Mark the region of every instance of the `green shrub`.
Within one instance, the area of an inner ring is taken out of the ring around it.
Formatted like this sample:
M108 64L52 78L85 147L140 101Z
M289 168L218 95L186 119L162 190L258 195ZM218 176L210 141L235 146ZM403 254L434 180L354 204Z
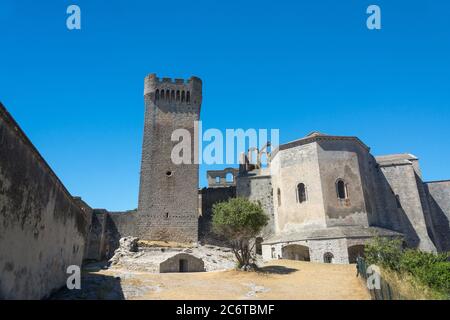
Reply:
M447 254L438 254L427 252L420 251L415 249L408 249L403 252L401 257L400 264L400 270L404 272L408 272L414 274L418 273L421 270L426 269L437 263L447 261Z
M376 237L370 243L365 246L365 255L368 265L375 264L388 269L395 271L399 271L401 257L402 255L402 243L401 239L392 239Z
M448 257L448 253L441 254L437 254L415 250L406 250L403 254L401 260L401 265L400 269L402 272L410 274L421 283L436 291L443 294L448 297L450 297L450 262L447 262Z
M414 249L408 249L403 251L401 245L402 241L399 239L375 238L370 243L365 246L365 253L367 264L375 264L385 269L395 272L400 278L407 279L411 278L413 281L430 289L433 294L432 296L439 299L450 299L450 270L449 253L445 253L437 254L428 252L424 252Z
M438 262L425 269L421 270L419 274L417 275L421 282L431 288L438 291L446 296L448 300L450 297L450 262Z

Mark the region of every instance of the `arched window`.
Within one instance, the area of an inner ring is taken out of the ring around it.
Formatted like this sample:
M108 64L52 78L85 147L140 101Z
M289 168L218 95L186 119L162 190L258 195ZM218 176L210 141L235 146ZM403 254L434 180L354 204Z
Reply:
M185 100L185 91L182 91L181 96L181 102L184 102Z
M167 100L170 100L170 90L166 90L166 95L165 95Z
M164 100L164 90L161 90L160 93L160 99L163 100Z
M159 90L156 90L155 95L155 100L159 100Z
M277 190L277 200L278 206L281 206L281 192L279 188Z
M297 185L297 201L300 203L306 202L307 201L307 197L306 188L305 184L301 183Z
M215 179L216 184L220 184L221 180L221 179L218 175Z
M348 199L348 195L347 184L342 179L338 179L336 183L336 188L338 199L343 200Z
M175 92L173 89L171 92L171 100L174 101L175 101Z
M333 263L334 259L334 257L332 253L328 252L326 252L323 257L324 264L325 263Z
M229 173L226 174L226 182L231 183L235 180L234 179L233 174L229 172Z
M186 101L189 105L190 101L190 91L187 91L186 96Z
M177 90L176 95L176 101L180 101L180 92L181 91Z

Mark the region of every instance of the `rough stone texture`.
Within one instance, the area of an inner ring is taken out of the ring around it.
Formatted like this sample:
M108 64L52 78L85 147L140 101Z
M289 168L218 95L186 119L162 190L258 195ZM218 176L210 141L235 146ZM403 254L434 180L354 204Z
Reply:
M123 237L125 238L121 238L119 242L121 250L122 249L131 252L138 252L138 244L139 238L133 237Z
M270 166L272 179L274 204L275 224L275 228L276 232L281 232L293 230L300 228L320 228L326 226L326 221L322 187L318 157L317 144L312 142L311 144L295 146L285 151L280 151L273 156ZM296 188L299 183L305 183L307 192L307 201L301 204L297 202L297 195Z
M322 261L326 250L333 255L333 263L344 263L353 262L356 254L361 253L362 243L378 234L367 234L366 230L382 231L380 236L403 236L406 244L410 247L428 251L442 251L449 247L449 222L450 210L448 194L450 189L447 182L426 184L422 181L420 166L416 157L409 154L389 155L375 158L370 153L370 149L356 137L329 136L319 133L312 133L306 137L280 146L271 154L269 170L241 170L237 180L237 194L254 200L273 197L273 211L274 219L270 221L276 234L264 239L262 251L264 259L270 259L288 256L305 260L309 249L309 258L313 261ZM251 186L250 181L257 181L264 178L272 184L273 189ZM337 180L345 183L346 196L341 199L337 191ZM298 184L305 184L306 200L300 202L297 189ZM343 228L354 231L340 233L335 231ZM297 243L298 247L291 247L283 251L283 247ZM307 245L298 241L309 241Z
M430 207L431 219L434 228L433 239L436 244L439 251L450 251L450 180L444 181L429 182L425 184L425 187L427 194Z
M81 209L48 165L2 105L0 103L0 299L40 299L46 297L53 291L65 285L67 277L66 268L71 265L81 266L88 233L88 214Z
M262 231L260 236L263 240L266 239L275 233L274 227L275 225L274 221L273 196L272 183L270 175L265 175L258 172L258 174L250 172L244 176L240 176L238 180L237 179L236 193L238 197L244 197L252 201L260 203L265 213L269 218L268 224Z
M138 209L124 212L109 212L103 209L95 209L93 213L90 245L88 257L98 260L111 257L115 249L119 248L119 238L127 236L136 236L144 240L158 240L190 243L198 241L198 224L199 210L198 187L198 166L196 156L193 151L190 156L190 163L175 164L171 157L173 149L180 141L172 141L172 133L177 129L181 129L190 134L190 140L191 150L196 150L195 143L195 121L199 120L200 109L202 100L202 83L199 78L193 77L186 81L182 79L157 78L153 73L145 78L144 92L145 108L145 114L141 169L141 174Z
M139 239L135 237L128 236L128 237L121 238L119 241L119 248L115 251L113 256L109 261L114 265L118 263L119 263L120 259L125 256L134 256L134 253L138 252L138 243Z
M374 227L350 226L345 226L341 227L332 227L313 230L308 229L293 231L289 233L280 233L263 243L263 261L280 258L305 261L320 262L325 262L324 257L327 253L333 255L332 263L343 264L353 262L358 254L363 256L363 250L362 246L375 236L379 236L393 238L402 236L401 234L385 229Z
M190 254L184 253L180 253L175 255L160 263L160 273L186 272L201 272L205 271L204 263L202 259L196 257ZM184 261L184 267L182 267Z
M367 185L364 185L364 177L365 167L368 166L368 148L364 147L356 140L328 140L324 139L317 142L318 152L318 160L320 171L323 199L326 215L326 223L328 227L348 225L357 225L368 226L368 213L372 211L368 204L368 193L363 191L368 189ZM348 192L348 199L343 200L338 198L336 188L336 184L339 179L345 181Z
M171 135L175 129L185 129L190 133L191 141L191 150L196 150L194 143L194 122L199 120L200 108L202 100L202 81L198 78L192 77L187 81L181 80L159 79L153 74L145 78L145 119L138 212L136 219L137 236L143 239L175 241L180 242L195 242L198 238L198 164L193 151L190 156L190 164L174 164L171 158L172 149L178 142L171 142Z
M207 176L208 188L236 186L236 178L238 174L239 170L234 168L226 168L222 170L211 170L207 171Z
M226 239L215 234L212 231L211 222L212 224L212 208L215 203L226 201L231 198L236 197L236 187L232 186L227 187L222 187L204 188L199 191L200 214L199 219L198 226L199 240L201 243L217 245L226 245Z
M436 251L436 248L429 236L427 226L426 215L428 212L428 207L424 206L424 202L421 198L420 189L421 183L418 179L417 173L412 163L404 163L395 162L391 163L381 162L380 165L382 174L386 178L393 193L399 197L399 209L392 214L401 213L400 226L390 226L393 228L400 228L405 237L408 246L418 248L427 251Z
M159 267L162 263L175 256L181 254L188 254L202 260L204 269L196 271L211 271L231 269L235 267L235 257L230 248L207 245L205 246L198 246L189 248L165 247L139 247L138 253L119 249L111 260L112 264L112 268L124 268L128 270L157 273L161 272ZM172 264L177 266L173 272L178 272L179 264L171 260L167 264ZM194 264L191 266L198 266L198 264Z

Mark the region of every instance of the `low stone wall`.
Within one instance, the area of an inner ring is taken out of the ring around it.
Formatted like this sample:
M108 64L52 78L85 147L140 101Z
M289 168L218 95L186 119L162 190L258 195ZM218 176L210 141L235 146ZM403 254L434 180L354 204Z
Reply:
M5 108L0 103L0 299L41 299L47 297L54 291L65 285L68 275L66 271L68 266L73 265L81 266L88 232L88 214L81 209Z
M184 253L180 253L175 255L160 263L160 273L181 272L201 272L205 271L204 263L203 260L192 255Z

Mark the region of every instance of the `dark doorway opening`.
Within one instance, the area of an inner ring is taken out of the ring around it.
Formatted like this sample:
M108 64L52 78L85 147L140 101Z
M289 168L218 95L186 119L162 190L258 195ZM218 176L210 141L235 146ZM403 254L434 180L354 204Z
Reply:
M188 272L188 261L184 259L180 259L179 262L179 272Z
M262 246L263 238L261 237L257 237L259 238L256 238L255 244L255 248L256 254L261 255L262 255Z

